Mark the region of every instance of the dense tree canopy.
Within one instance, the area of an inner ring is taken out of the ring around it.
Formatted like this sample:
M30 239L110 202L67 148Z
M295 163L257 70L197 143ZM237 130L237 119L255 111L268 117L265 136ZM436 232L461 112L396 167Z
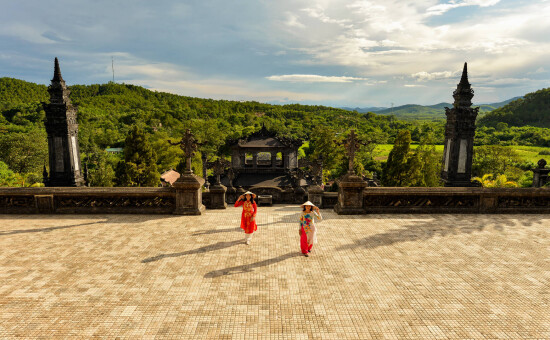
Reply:
M201 142L205 142L193 163L195 173L202 168L200 154L206 155L209 160L228 151L224 146L227 140L240 138L260 129L263 125L283 136L310 141L305 150L307 158L316 159L322 154L326 179L335 179L347 170L347 160L342 148L335 144L334 140L342 139L353 128L364 139L372 142L357 154L356 171L364 173L382 172L384 162L373 159L371 151L375 144L395 143L400 130L409 130L409 143L424 143L417 153L408 152L403 159L416 164L417 173L434 173L436 167L431 144L442 144L444 139L444 121L401 121L394 117L321 106L293 104L274 105L250 101L246 102L194 98L152 91L139 86L111 83L70 86L72 103L78 105L79 141L83 162L89 165L90 183L99 186L107 186L123 180L114 174L122 155L106 155L103 150L109 147L129 147L127 138L136 126L153 153L158 173L181 165L181 150L168 144L169 139L178 140L189 127ZM0 158L13 173L30 174L39 181L41 168L47 161L47 146L44 125L45 114L41 102L48 102L49 97L46 86L9 78L0 78ZM546 121L549 93L548 88L528 95L480 118L474 144L479 145L521 145L550 146L550 129L538 127L514 125L529 124L540 126L549 126ZM427 178L417 178L414 183L401 183L401 185L432 185L434 180ZM425 166L427 161L432 170L424 168L418 171L418 166ZM125 185L143 185L138 181L134 181ZM397 159L394 152L390 163ZM409 179L416 178L408 174Z

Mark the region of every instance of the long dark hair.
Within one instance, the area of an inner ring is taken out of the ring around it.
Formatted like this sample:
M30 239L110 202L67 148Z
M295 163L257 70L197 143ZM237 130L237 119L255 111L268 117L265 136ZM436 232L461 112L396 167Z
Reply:
M255 203L254 200L254 196L249 194L250 196L250 203ZM247 195L243 195L242 201L245 202L247 201L246 196Z

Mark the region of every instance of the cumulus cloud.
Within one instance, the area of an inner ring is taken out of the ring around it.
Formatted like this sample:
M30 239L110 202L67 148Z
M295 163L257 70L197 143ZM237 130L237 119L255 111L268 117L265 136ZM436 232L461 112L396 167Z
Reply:
M248 5L218 0L180 4L141 2L135 6L104 0L81 2L62 0L52 3L36 0L10 1L5 11L0 12L0 45L6 46L0 53L0 69L3 75L28 79L51 79L51 62L54 56L61 57L64 74L71 83L96 83L111 80L111 55L115 56L115 80L187 95L216 98L232 98L276 101L278 96L292 100L320 100L322 104L333 104L329 98L338 98L341 104L386 106L391 102L440 102L450 95L445 80L456 85L459 75L449 70L459 70L467 60L477 100L482 97L484 90L498 87L504 99L532 91L542 84L525 77L542 78L550 68L550 41L549 28L550 6L548 1L446 0L295 0L261 1ZM459 7L467 14L443 20L438 15ZM332 84L338 85L341 91L334 93ZM484 81L502 79L500 84ZM491 10L478 11L482 6ZM144 21L148 25L134 25ZM431 88L427 92L421 85Z
M435 80L446 79L453 77L457 75L457 72L448 71L436 72L431 72L433 73L422 71L423 72L418 72L410 75L410 76L420 82L425 81Z
M489 7L498 4L501 0L466 0L461 2L451 1L448 3L440 4L427 8L427 15L430 16L437 15L441 15L450 10L455 8L469 6Z
M285 20L286 25L291 26L289 27L305 28L305 25L299 21L299 17L293 13L287 12L286 15L286 22Z
M297 74L293 74L289 75L275 75L266 77L266 79L273 81L299 82L314 83L347 83L355 81L366 81L366 78L360 78L344 76L323 76L319 75Z
M324 9L320 6L316 6L318 7L305 8L301 10L306 13L311 17L319 20L324 23L331 24L336 24L343 27L350 28L353 26L349 25L349 19L336 19L332 18L325 14Z

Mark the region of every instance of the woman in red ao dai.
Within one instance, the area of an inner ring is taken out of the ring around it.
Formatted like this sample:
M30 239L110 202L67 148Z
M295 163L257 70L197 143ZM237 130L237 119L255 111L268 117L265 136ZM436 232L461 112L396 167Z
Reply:
M252 237L252 233L257 230L257 225L255 219L257 211L257 205L254 199L257 196L248 190L247 192L239 197L235 203L235 207L243 206L243 209L241 217L241 227L245 233L245 244L249 245Z

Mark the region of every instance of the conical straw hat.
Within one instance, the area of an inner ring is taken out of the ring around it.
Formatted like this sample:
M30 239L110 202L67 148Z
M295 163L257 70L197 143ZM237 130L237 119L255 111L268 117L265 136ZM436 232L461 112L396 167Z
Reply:
M307 205L314 207L316 206L311 202L309 201L306 202L301 205L302 208Z

